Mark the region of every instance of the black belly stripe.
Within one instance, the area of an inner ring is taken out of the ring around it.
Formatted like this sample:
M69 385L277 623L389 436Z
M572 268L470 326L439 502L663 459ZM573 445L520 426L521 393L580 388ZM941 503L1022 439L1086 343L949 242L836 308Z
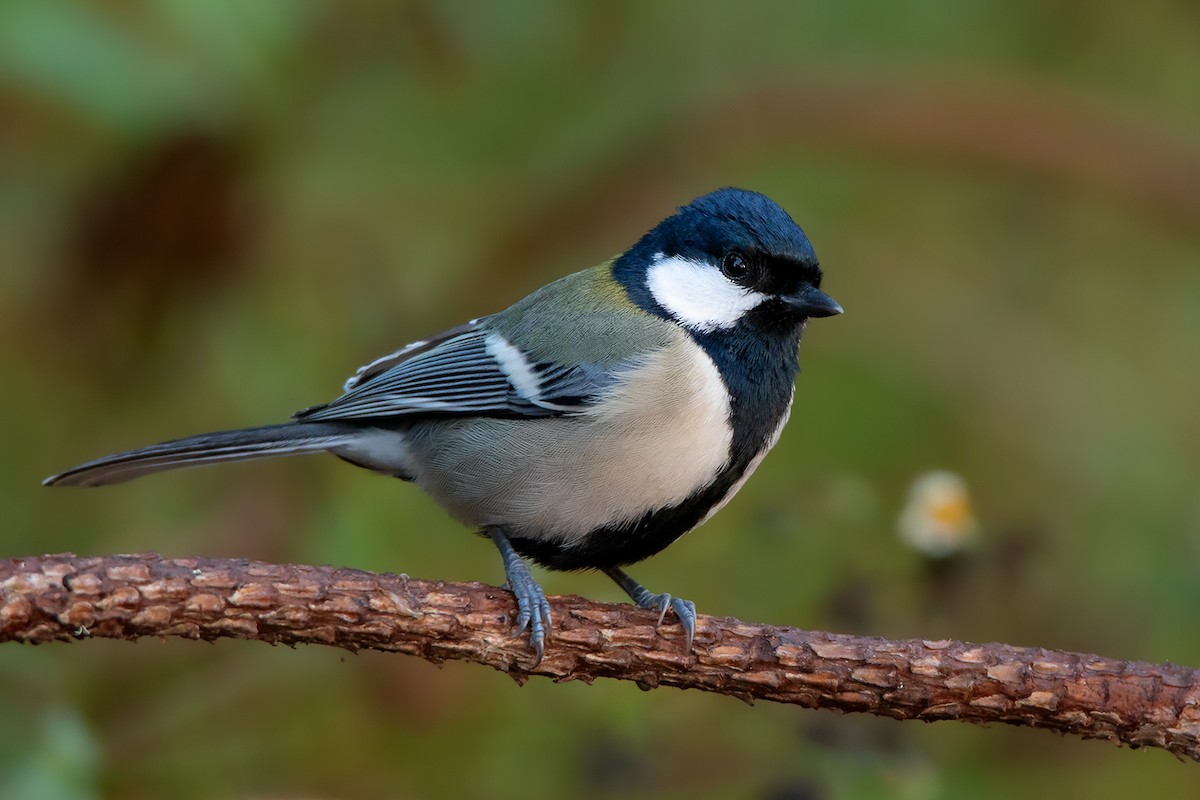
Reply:
M652 556L698 525L712 509L721 503L768 443L790 405L795 380L799 370L797 354L801 330L798 326L793 335L771 336L764 339L760 331L735 329L693 336L715 362L731 395L731 424L733 431L729 464L712 481L680 504L648 512L637 520L594 530L572 544L510 535L511 542L518 552L549 568L560 570L580 570L628 565Z

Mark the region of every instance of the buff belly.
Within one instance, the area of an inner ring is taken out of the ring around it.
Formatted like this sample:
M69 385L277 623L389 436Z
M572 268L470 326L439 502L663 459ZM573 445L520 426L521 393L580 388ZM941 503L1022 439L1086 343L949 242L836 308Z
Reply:
M595 530L637 519L656 509L678 504L709 484L728 463L732 433L729 423L730 398L711 359L698 348L682 342L646 356L590 411L581 415L535 419L468 418L419 421L399 432L405 453L403 471L462 523L475 527L496 525L522 537L554 540L568 546Z

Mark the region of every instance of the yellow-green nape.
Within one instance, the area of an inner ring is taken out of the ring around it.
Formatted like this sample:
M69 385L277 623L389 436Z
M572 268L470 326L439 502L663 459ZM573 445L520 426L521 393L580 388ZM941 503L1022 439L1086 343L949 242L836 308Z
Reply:
M615 303L630 306L634 305L626 289L617 279L613 271L617 257L613 257L607 261L585 272L594 282L594 290L597 295Z
M653 317L634 304L624 286L612 275L613 260L564 277L537 290L502 313L489 318L488 325L517 346L534 362L611 364L623 362L631 356L664 346L680 334L678 330L664 320Z

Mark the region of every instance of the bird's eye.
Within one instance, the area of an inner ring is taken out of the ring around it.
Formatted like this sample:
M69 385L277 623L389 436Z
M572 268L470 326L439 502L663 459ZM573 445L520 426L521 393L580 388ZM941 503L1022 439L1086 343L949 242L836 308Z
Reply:
M723 274L730 279L736 281L743 279L749 274L750 267L745 257L739 252L734 251L726 254L722 259L720 267Z

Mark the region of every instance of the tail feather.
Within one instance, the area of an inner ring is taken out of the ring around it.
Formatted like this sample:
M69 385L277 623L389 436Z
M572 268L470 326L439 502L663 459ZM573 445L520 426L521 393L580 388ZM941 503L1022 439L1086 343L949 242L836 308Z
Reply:
M269 457L319 452L351 443L362 432L356 426L339 423L316 422L312 423L297 422L261 427L201 434L99 458L44 479L43 486L101 486L123 482L145 475L167 470Z

